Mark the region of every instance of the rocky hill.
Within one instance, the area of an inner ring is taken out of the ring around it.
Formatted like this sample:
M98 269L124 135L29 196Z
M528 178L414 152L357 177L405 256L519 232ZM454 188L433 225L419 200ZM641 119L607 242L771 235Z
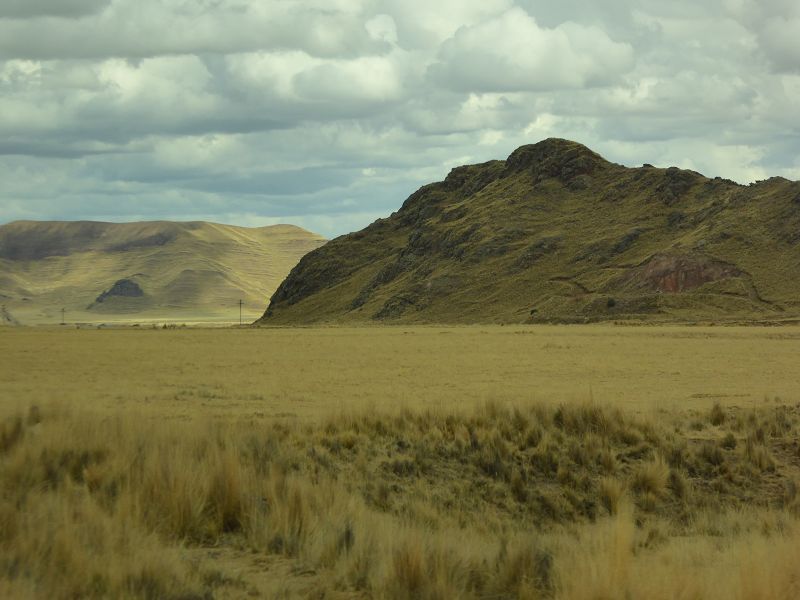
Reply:
M301 256L325 242L321 237L291 225L248 228L202 222L151 222L129 223L19 221L0 226L0 303L22 324L60 322L63 307L68 321L111 321L143 319L199 321L238 320L238 300L244 300L244 315L252 319L262 312L264 303Z
M507 159L454 168L444 181L424 186L407 199L400 210L358 232L340 237L305 256L277 289L260 324L290 324L324 322L411 322L468 323L579 322L627 319L670 321L725 320L789 320L800 314L800 183L774 178L746 186L679 168L629 168L610 162L578 143L554 138L518 148Z

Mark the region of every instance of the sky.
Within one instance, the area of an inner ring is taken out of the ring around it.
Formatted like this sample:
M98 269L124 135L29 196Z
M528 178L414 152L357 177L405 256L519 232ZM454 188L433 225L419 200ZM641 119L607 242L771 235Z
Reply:
M677 166L746 183L776 175L800 180L800 2L794 0L229 0L0 0L0 223L18 219L65 220L205 220L251 226L290 222L330 237L359 229L395 210L421 185L443 179L453 166L507 157L516 147L552 136L572 139L623 165Z

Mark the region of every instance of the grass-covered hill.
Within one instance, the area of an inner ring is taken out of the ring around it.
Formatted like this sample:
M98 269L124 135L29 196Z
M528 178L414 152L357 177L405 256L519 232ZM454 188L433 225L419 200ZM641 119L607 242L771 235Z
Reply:
M443 182L426 185L410 196L400 210L358 232L337 238L305 256L276 291L260 323L366 322L513 323L548 321L577 322L627 318L665 321L726 320L788 320L800 314L800 183L776 177L747 186L677 168L629 168L609 162L583 145L558 138L518 148L507 159L454 168Z
M238 318L238 300L245 301L245 313L263 310L263 304L299 258L325 241L320 236L290 225L249 228L202 222L146 222L130 223L19 221L0 226L0 301L6 313L22 324L60 321L63 307L68 321L110 321L130 319L233 320Z

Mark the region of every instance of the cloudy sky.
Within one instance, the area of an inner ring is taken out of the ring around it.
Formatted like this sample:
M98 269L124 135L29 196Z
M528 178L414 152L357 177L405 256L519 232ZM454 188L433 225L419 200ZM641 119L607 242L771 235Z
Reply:
M794 0L267 0L0 0L0 223L16 219L90 219L120 221L146 219L209 220L246 225L292 222L332 237L359 228L397 208L421 184L442 179L452 166L507 156L517 146L554 136L578 140L620 164L678 165L746 183L776 174L800 180L800 2Z

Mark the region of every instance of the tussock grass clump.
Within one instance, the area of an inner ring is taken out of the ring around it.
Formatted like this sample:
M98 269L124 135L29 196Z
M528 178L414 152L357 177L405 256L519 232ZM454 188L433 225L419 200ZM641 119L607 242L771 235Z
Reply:
M732 450L736 448L738 442L736 437L733 432L728 431L720 443L721 447L727 450Z
M21 416L17 415L0 424L0 453L6 453L12 449L22 439L24 432L23 420Z
M720 445L709 442L705 442L701 444L697 454L699 460L712 466L717 467L721 465L725 462L725 456L720 446Z
M775 467L775 462L767 447L752 438L747 438L744 450L744 455L751 464L760 471L774 471Z
M598 496L601 503L608 513L613 516L617 514L625 494L625 486L615 478L605 477L600 480L598 487Z
M395 547L392 554L391 573L391 579L394 589L390 589L395 597L418 598L433 596L436 582L430 582L431 574L428 569L428 557L422 540L418 537L413 539L404 539Z
M673 495L680 500L685 500L690 492L690 485L687 479L680 471L671 468L669 475L668 482L668 486Z
M784 483L784 494L782 500L782 506L796 514L800 514L800 490L797 481L793 479L790 479Z
M712 407L710 412L709 419L710 423L715 426L720 426L725 422L726 418L725 412L719 403L715 403Z
M668 465L660 458L656 460L640 464L632 474L631 483L632 490L641 495L651 495L657 498L664 497L668 483L670 471Z

